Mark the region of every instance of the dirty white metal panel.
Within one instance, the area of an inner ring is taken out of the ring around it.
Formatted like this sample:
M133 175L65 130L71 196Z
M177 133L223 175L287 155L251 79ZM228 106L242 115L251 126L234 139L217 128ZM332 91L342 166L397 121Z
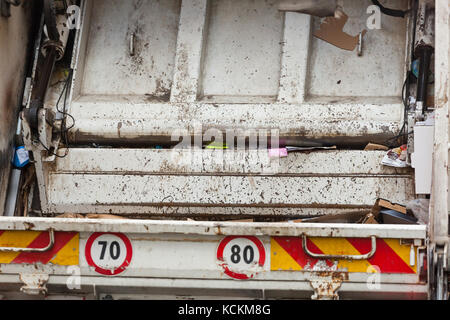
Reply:
M291 154L288 158L269 160L266 151L245 151L227 152L204 150L191 153L187 150L117 149L71 149L67 158L56 160L56 165L49 165L46 174L48 180L46 186L48 213L76 212L81 213L100 212L136 214L177 215L232 215L236 214L259 215L314 215L345 210L368 210L379 197L401 204L414 197L414 186L410 171L384 167L380 165L384 152L364 151L338 151Z
M314 28L309 16L296 13L279 13L273 0L243 1L219 0L209 2L209 8L205 0L185 0L180 2L128 1L110 7L104 0L86 8L87 12L77 43L75 63L74 91L70 112L77 121L69 137L75 143L128 143L168 142L173 131L184 127L191 135L194 124L201 124L205 130L212 126L216 128L247 129L276 128L291 143L301 144L310 139L335 143L363 144L370 141L382 142L399 131L403 115L400 90L404 74L406 42L406 20L383 17L382 29L369 32L363 56L337 49L310 36ZM351 31L364 27L367 17L365 4L357 1L344 1L344 6L351 16L349 24ZM136 37L136 54L129 56L129 32L139 30ZM156 102L154 98L167 98L170 92L171 103ZM335 79L331 74L342 74L342 79ZM139 10L134 10L135 5L140 5ZM333 83L342 80L340 85Z
M340 103L336 104L306 103L301 106L293 104L206 104L202 103L173 105L167 104L149 104L137 98L90 97L85 96L72 103L71 113L76 119L75 128L69 132L71 140L78 143L107 143L112 142L124 144L131 143L145 143L163 141L170 142L173 134L185 129L188 134L194 134L196 126L201 129L217 128L224 131L228 129L239 136L239 130L278 129L281 137L286 137L286 143L309 145L307 140L335 142L350 141L361 143L377 140L383 141L387 136L399 133L403 114L402 103L378 104L362 104ZM178 136L174 137L178 142Z
M91 23L84 69L84 74L81 95L143 95L149 99L156 98L162 98L167 100L170 94L174 67L176 42L177 37L180 6L180 0L149 1L93 0ZM130 45L134 46L134 55L130 51Z
M277 10L277 0L260 0L252 1L230 0L212 0L205 56L202 87L204 96L233 96L258 96L275 98L278 91L281 60L281 50L283 23L283 14ZM298 32L303 32L302 28Z
M405 74L406 60L407 19L392 17L381 14L381 29L369 30L365 21L371 16L367 12L367 8L374 4L369 0L342 0L344 11L349 17L343 31L355 37L364 29L368 31L363 40L363 55L359 57L353 52L342 50L313 36L310 52L310 66L308 76L309 82L308 95L324 97L331 101L337 97L358 98L362 100L371 101L371 97L400 97ZM408 6L408 0L389 0L382 3L387 7L405 10ZM319 29L320 19L314 19L314 30Z
M205 149L200 152L179 149L169 150L145 149L71 148L67 156L57 160L55 166L49 169L52 174L74 174L117 173L153 174L163 172L167 174L250 174L257 175L262 174L263 165L268 164L272 161L277 170L274 174L285 175L309 175L350 176L354 175L359 177L370 176L399 176L408 177L412 170L383 166L381 161L385 153L381 151L317 151L309 153L296 152L290 153L288 157L277 159L269 159L267 150L254 150L226 152ZM60 153L65 154L65 149L61 149Z
M197 96L199 92L202 53L203 49L203 44L205 36L205 22L207 21L208 9L208 0L186 0L182 2L177 43L175 69L174 78L171 95L171 102L193 102L197 100Z
M281 67L280 81L278 95L278 102L295 103L300 103L304 102L306 94L306 81L308 61L311 38L311 30L312 16L294 12L286 12L285 15Z
M208 177L191 175L187 177L180 176L152 175L144 177L124 175L119 176L109 175L73 175L50 175L48 200L55 207L53 212L88 212L93 209L95 205L113 206L124 205L140 207L145 206L159 206L163 205L176 207L193 205L214 206L267 206L271 207L282 206L306 207L337 206L352 208L369 207L378 198L388 198L394 202L405 202L404 196L410 187L405 179L391 178L383 178L379 179L369 178L296 178L279 177L275 178L263 177ZM147 213L152 213L150 207Z

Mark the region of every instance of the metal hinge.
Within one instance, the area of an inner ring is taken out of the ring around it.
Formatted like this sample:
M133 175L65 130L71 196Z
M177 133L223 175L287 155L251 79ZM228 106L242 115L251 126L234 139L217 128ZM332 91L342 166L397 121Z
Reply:
M32 273L34 274L20 274L20 279L24 284L25 285L20 288L20 291L26 294L31 295L37 295L41 294L41 293L45 295L47 293L47 289L46 284L47 283L49 279L49 275L47 274L36 274Z

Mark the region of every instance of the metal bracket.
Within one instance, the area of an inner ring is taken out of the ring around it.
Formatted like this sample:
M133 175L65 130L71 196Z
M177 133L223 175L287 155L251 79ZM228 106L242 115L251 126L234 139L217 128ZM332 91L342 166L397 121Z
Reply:
M330 275L326 276L319 277L311 279L310 284L314 290L314 294L311 297L312 300L339 300L339 296L336 291L341 287L343 281L343 277L337 277L331 273Z
M21 1L19 0L0 0L0 8L1 16L7 18L11 16L10 7L11 5L15 6L19 6L21 3Z
M47 294L47 290L46 283L47 283L49 279L49 275L47 274L19 274L20 279L25 285L20 288L20 291L26 294L31 295Z

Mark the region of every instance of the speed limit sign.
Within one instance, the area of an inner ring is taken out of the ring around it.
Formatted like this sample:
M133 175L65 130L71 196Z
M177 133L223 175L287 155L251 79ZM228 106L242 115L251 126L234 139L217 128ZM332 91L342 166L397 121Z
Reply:
M230 236L223 239L220 243L217 249L217 260L224 270L224 273L235 279L244 280L252 278L258 271L262 270L265 263L266 257L264 245L257 237L251 236Z
M85 251L86 260L89 266L92 266L96 272L105 275L116 275L122 273L129 265L131 261L133 252L132 251L132 246L130 240L124 234L118 233L93 233L88 239L86 244Z

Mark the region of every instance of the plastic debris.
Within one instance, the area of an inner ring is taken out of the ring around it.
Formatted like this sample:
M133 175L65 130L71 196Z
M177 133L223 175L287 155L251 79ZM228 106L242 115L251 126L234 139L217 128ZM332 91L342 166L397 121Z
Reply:
M228 149L228 147L226 143L222 143L214 141L204 147L207 149Z
M272 149L269 149L269 157L274 158L283 158L288 156L288 152L287 148L276 148Z
M18 168L22 168L26 166L29 162L29 154L27 150L26 150L24 146L20 146L16 148L14 156L13 163L14 167Z
M417 224L418 219L412 216L407 215L394 210L393 210L384 209L379 212L379 218L383 224Z
M407 145L403 145L399 147L389 150L382 160L382 164L387 166L396 167L402 167L400 168L408 167L408 165L406 161L407 157Z

